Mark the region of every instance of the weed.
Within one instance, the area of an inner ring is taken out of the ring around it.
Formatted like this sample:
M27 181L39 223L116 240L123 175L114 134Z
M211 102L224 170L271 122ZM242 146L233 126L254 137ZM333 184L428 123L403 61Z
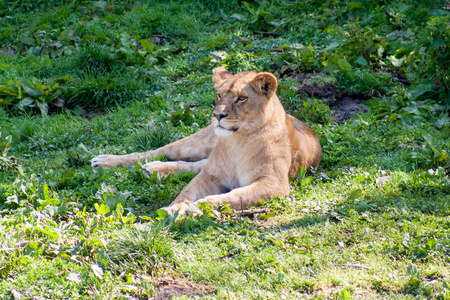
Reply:
M0 86L0 96L6 97L4 99L0 99L0 105L5 106L16 112L24 112L38 109L42 116L46 116L51 108L55 109L64 107L65 101L59 97L63 94L63 91L57 83L49 85L38 81L36 78L29 80L10 81L4 86Z

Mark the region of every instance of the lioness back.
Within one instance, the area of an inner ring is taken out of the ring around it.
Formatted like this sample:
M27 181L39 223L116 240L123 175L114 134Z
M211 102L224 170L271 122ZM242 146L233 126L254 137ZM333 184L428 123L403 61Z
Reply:
M295 130L296 136L295 140L296 140L298 147L298 154L295 158L299 161L293 161L291 167L289 174L289 177L294 178L296 177L300 168L303 167L307 169L311 167L317 168L319 166L321 159L321 148L319 140L317 136L313 130L303 122L290 115L287 115L293 126Z

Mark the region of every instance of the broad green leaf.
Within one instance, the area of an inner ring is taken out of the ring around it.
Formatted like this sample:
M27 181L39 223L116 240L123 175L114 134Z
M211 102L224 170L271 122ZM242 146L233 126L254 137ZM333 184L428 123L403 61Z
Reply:
M129 43L130 35L126 32L120 34L120 41L122 46L129 48ZM128 49L123 49L126 51L128 51Z
M34 38L27 36L25 36L21 38L20 41L22 43L29 46L33 46L36 45L36 42Z
M400 67L402 65L406 58L404 57L399 59L395 58L395 56L393 55L388 57L390 58L389 59L393 66L398 67Z
M103 216L110 212L110 208L107 205L103 204L99 205L96 203L95 202L94 207L99 215Z
M108 194L110 193L105 193L104 195L103 193L103 198L106 199L106 205L112 209L116 209L115 208L118 203L118 201L116 197L112 195Z
M116 209L117 214L120 216L122 216L124 212L124 211L123 207L121 203L118 203Z
M45 94L41 91L27 86L28 85L23 84L22 86L23 88L25 93L30 96L41 96Z
M133 213L129 212L131 213L128 213L126 219L127 217L128 223L128 224L132 224L135 223L136 219L136 218Z
M296 180L297 179L299 181L302 186L303 186L303 182L305 178L307 170L305 167L301 167L297 174Z
M324 49L325 52L327 52L335 49L339 47L340 45L340 43L338 42L333 42L325 48Z
M91 264L91 268L95 276L99 278L99 279L103 279L104 272L103 269L96 264Z
M368 65L368 64L367 60L363 57L361 56L360 55L356 61L356 63L360 64L360 65L364 66Z
M361 189L357 189L353 191L352 191L348 197L346 198L349 200L353 200L361 196L362 192L362 190Z
M18 104L19 108L22 109L22 110L31 105L34 103L34 100L30 98L25 98L21 100Z
M143 48L144 48L149 52L153 52L155 47L155 45L147 40L146 39L142 39L141 41L140 39L140 42Z
M307 170L305 167L301 167L299 171L298 170L297 178L304 178L306 174Z
M356 177L356 179L360 181L364 181L365 180L365 176L362 174L358 174Z
M244 4L244 5L251 14L254 15L255 13L254 9L252 9L248 3L249 2L243 1L242 0L242 4Z
M160 220L164 220L168 215L167 211L166 211L162 209L159 209L155 212L157 212L158 217L154 218L159 221Z
M435 40L431 46L433 48L438 48L443 45L445 45L445 44L444 40L440 39L436 39L438 40Z
M338 62L339 67L343 70L347 72L352 70L352 65L351 67L350 63L343 59L338 59L337 64Z
M104 249L99 249L97 257L97 262L101 264L100 265L104 266L102 267L108 266L108 262L109 258Z
M427 92L433 91L433 84L420 84L410 90L405 92L405 93L408 98L408 99L413 100L418 97L426 93Z
M44 233L44 234L56 239L60 237L60 235L58 233L49 231L49 230L42 229L42 228L38 226L34 226L33 228L38 231L42 233Z
M16 94L13 89L14 89L13 87L9 86L0 86L0 94L4 94L13 96L17 96L17 92Z
M41 197L41 199L45 200L49 199L49 189L47 184L46 184L39 186L38 193L39 197Z
M434 247L437 243L435 239L432 239L428 240L426 244L429 249L433 249Z
M44 102L36 102L36 104L40 110L42 116L47 116L49 107L48 108L48 104Z

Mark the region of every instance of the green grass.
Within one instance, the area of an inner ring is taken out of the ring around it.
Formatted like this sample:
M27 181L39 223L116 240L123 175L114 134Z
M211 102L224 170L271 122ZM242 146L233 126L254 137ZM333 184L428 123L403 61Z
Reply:
M171 287L185 288L176 297L186 299L191 291L208 299L450 299L450 193L449 164L450 140L448 48L448 12L444 1L385 1L359 2L337 1L264 1L260 2L200 1L146 1L101 2L45 1L4 2L0 4L0 50L4 53L14 51L15 56L0 54L0 256L0 299L34 298L69 299L148 299ZM175 218L159 216L157 209L170 203L194 175L186 172L160 179L141 170L142 160L133 167L92 171L89 159L101 153L122 154L155 148L198 131L208 124L215 94L210 71L221 64L233 72L252 70L273 72L279 77L279 97L288 111L308 123L318 135L324 152L320 168L291 183L291 195L262 204L269 211L256 217L241 217L225 214ZM334 123L326 100L299 93L299 75L307 75L306 83L334 84L339 92L379 94L381 98L364 101L370 110L341 124ZM42 116L38 105L21 108L25 97L40 105L47 101L49 116ZM398 78L401 72L412 85L403 85ZM55 99L64 100L64 108L56 106ZM37 90L26 89L29 80Z

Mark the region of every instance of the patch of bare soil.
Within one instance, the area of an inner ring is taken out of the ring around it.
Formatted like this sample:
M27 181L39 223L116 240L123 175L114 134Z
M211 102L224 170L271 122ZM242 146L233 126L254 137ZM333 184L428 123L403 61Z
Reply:
M368 112L368 107L361 103L365 100L380 96L378 92L355 93L351 94L345 91L341 92L337 91L334 85L330 83L326 83L322 85L315 83L311 84L307 83L307 76L303 75L296 78L301 84L298 91L306 94L311 97L326 99L326 103L329 105L330 109L334 111L333 120L338 123L342 123L349 119L353 116L361 112Z
M154 300L160 300L171 299L175 297L179 297L183 296L191 298L202 298L211 293L212 289L206 286L192 283L188 283L183 281L177 280L179 281L169 281L161 282L158 286L158 293Z

